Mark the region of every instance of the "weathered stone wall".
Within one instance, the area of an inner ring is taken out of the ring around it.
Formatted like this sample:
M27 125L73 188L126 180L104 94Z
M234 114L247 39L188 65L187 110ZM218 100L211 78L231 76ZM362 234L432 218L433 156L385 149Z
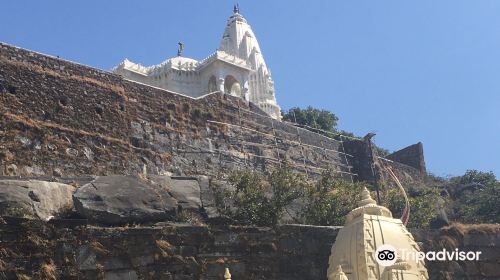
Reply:
M55 266L57 279L222 279L224 267L229 267L234 279L288 279L314 280L326 278L326 268L330 250L339 228L284 225L276 229L244 227L213 227L182 224L159 224L152 226L138 226L109 228L86 226L76 226L77 221L73 221L73 227L68 227L69 221L64 225L49 225L17 219L7 219L0 227L0 279L17 279L23 274L41 280L47 263ZM18 252L30 252L30 254L22 254Z
M43 274L52 267L58 279L222 279L224 267L229 267L234 279L313 280L326 279L328 257L339 228L290 225L284 225L275 229L227 226L214 226L160 223L150 226L137 226L106 228L79 224L79 220L55 221L51 224L20 219L4 219L0 225L0 279L20 279L24 275L43 280ZM424 251L455 244L460 250L482 251L481 259L477 262L428 262L427 266L431 280L468 279L500 279L500 232L475 230L462 234L459 239L444 232L426 231L413 231L416 240L422 242Z
M371 146L369 142L366 141L351 140L343 142L343 145L346 152L354 157L351 158L351 163L353 167L353 172L357 174L357 178L358 180L367 182L371 184L375 184L378 180L377 174L377 170L375 169L374 162L375 155Z
M389 185L394 185L393 181L385 169L390 168L402 183L423 181L426 175L425 166L423 159L422 143L415 144L390 155L396 155L391 159L378 156L375 151L372 143L367 141L349 140L342 143L344 151L352 156L349 158L353 173L357 174L356 179L360 181L364 181L374 185L380 184ZM413 163L419 162L418 166L408 165L402 162L409 162L413 160ZM398 154L401 155L401 163L399 160ZM410 156L414 154L415 160Z
M313 176L319 174L323 168L332 166L349 179L349 164L346 156L341 153L339 142L301 128L265 117L260 109L237 98L220 94L209 95L197 100L125 80L114 74L6 45L0 43L0 175L74 175L135 174L145 172L153 174L169 173L180 174L216 174L221 171L248 168L264 170L278 164L278 160L285 159L297 168Z
M450 227L437 230L414 230L413 233L415 240L422 243L424 251L439 251L445 248L449 251L453 251L458 248L461 251L481 252L479 261L440 261L426 262L431 279L440 280L458 280L465 279L472 280L495 279L500 279L500 225L462 225L458 224Z
M422 175L426 174L426 169L423 150L423 145L420 141L419 143L412 145L397 151L387 156L387 159L398 162L417 169L420 173Z

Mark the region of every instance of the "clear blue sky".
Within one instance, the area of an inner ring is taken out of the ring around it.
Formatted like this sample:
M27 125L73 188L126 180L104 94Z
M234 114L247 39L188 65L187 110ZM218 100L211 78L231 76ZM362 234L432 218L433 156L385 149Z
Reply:
M371 131L377 131L375 143L391 150L396 150L419 141L423 141L428 171L442 176L463 174L467 168L493 172L500 177L500 0L420 0L416 1L386 0L364 0L282 1L246 0L239 1L242 13L253 27L275 81L278 102L284 108L310 105L332 111L340 117L340 128L361 135ZM18 0L3 2L0 20L0 41L108 70L126 57L145 65L156 64L176 54L177 43L180 39L186 44L185 55L197 59L203 59L217 48L227 19L231 12L234 1L171 0L157 1L29 1Z

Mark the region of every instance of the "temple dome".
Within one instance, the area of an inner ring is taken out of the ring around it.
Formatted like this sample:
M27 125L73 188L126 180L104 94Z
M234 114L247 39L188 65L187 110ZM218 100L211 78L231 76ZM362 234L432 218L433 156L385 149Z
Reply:
M194 64L198 63L198 61L194 59L186 57L180 56L176 56L178 57L174 57L167 60L166 62L171 62L173 64L179 64L194 63Z
M191 58L180 56L175 56L177 57L170 58L161 63L157 65L153 66L153 68L168 67L180 70L196 70L196 68L199 64L200 63L196 60Z
M420 251L419 247L400 219L395 219L387 208L377 205L376 201L371 198L369 191L365 188L362 194L362 199L358 206L348 214L345 225L339 232L332 248L329 260L328 280L339 279L338 267L341 267L348 279L365 280L371 279L386 280L394 279L407 280L416 280L429 279L427 273L424 262L412 259L406 260L399 259L399 252L411 252L416 254ZM393 265L383 266L376 261L376 250L382 245L389 245L395 248L398 258ZM396 274L398 278L394 278Z

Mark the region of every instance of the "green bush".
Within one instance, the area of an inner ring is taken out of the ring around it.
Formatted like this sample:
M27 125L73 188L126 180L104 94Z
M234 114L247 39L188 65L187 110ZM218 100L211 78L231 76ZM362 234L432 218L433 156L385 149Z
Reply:
M299 211L297 215L305 224L320 225L343 225L347 214L356 207L356 203L359 199L362 189L368 185L361 183L354 183L337 178L334 171L328 170L323 173L321 179L313 183L307 182L303 176L295 172L290 167L286 166L265 175L249 171L236 171L230 176L229 182L235 188L231 189L220 187L216 188L216 203L221 212L238 223L262 226L273 226L277 224L288 206L295 201L299 201Z
M454 221L465 223L500 223L500 183L496 178L494 174L490 172L482 172L475 170L469 170L462 176L456 177L451 179L451 184L450 188L456 188L451 190L459 193L457 193L450 210Z
M290 167L286 166L264 175L256 172L246 171L233 172L228 181L232 188L216 187L216 203L220 212L230 218L236 223L263 226L273 226L278 224L286 209L293 204L294 210L301 223L321 226L335 225L339 226L344 225L346 216L352 209L356 208L364 187L371 187L365 183L347 181L337 177L336 171L330 170L324 171L320 179L314 182L308 182L302 175L294 172ZM410 220L407 226L411 228L428 228L436 217L438 204L448 205L439 194L440 189L436 187L420 186L406 186L411 208ZM396 188L381 188L381 205L388 207L393 213L394 218L401 217L405 203L403 194ZM489 202L482 205L488 209L500 201L490 198ZM482 207L474 210L467 210L473 213L481 213Z
M220 211L238 223L255 225L260 226L272 226L277 224L285 209L292 201L302 196L306 183L303 176L294 172L288 167L283 167L265 175L250 171L241 171L233 172L228 181L234 186L234 190L218 188L216 194L216 202Z
M287 111L283 111L282 114L283 120L298 123L298 124L310 126L310 127L320 129L327 131L332 132L336 131L336 129L338 118L335 114L329 111L325 110L318 109L308 106L307 108L303 109L296 107L292 108Z
M308 189L305 196L306 201L302 216L306 224L319 225L327 226L328 225L334 225L339 226L344 225L346 215L353 209L357 207L356 203L360 200L360 196L363 189L367 185L363 183L354 183L338 178L333 170L327 170L322 173L321 179Z
M424 186L409 186L406 190L410 204L410 218L406 227L413 228L428 228L437 215L437 207L438 203L441 198L438 189ZM382 191L381 200L381 204L390 209L395 218L401 218L405 204L405 200L401 191L397 188L390 188Z

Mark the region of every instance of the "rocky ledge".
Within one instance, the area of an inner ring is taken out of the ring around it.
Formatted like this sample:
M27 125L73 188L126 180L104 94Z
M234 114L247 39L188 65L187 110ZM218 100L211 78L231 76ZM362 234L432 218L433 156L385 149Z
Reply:
M60 178L57 183L48 178L42 179L15 179L5 178L0 180L0 216L45 220L58 219L71 217L87 219L91 223L101 225L118 225L161 222L166 221L179 221L189 215L205 220L218 217L208 178L204 176L192 177L175 177L155 175L145 178L134 176L113 175L115 176L100 176L84 178Z

